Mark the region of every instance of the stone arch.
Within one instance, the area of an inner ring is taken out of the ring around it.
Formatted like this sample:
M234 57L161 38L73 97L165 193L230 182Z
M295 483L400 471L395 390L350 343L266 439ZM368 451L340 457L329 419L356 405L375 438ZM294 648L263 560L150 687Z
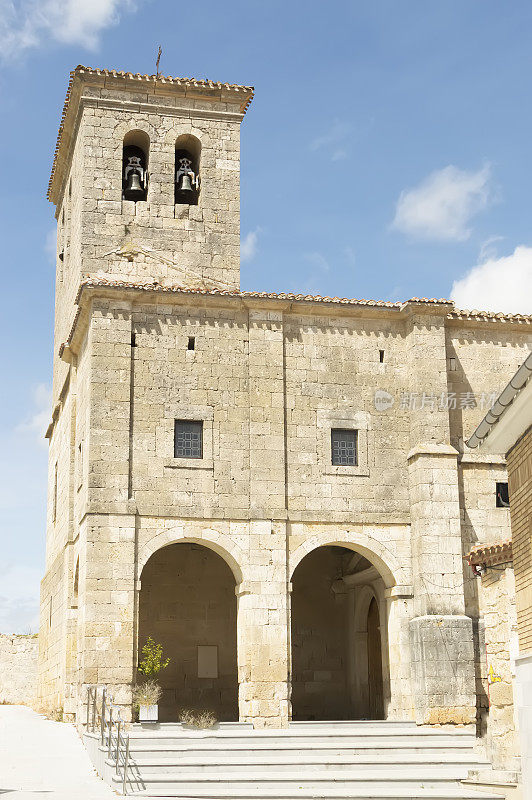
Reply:
M180 525L158 532L140 547L138 562L138 574L140 578L143 568L151 556L160 549L174 543L190 543L203 545L221 556L228 565L233 573L237 587L243 581L243 554L239 547L226 535L212 529L204 528L199 535L196 529L188 532L185 525Z
M377 591L375 589L372 585L368 584L361 587L359 591L356 605L354 611L354 629L356 632L365 630L369 608L373 599L375 599L380 609L380 603Z
M143 566L142 579L138 585L137 650L139 660L150 637L161 645L168 664L158 678L162 691L159 707L160 722L176 722L180 717L181 709L206 707L213 710L220 722L238 720L238 636L237 631L238 601L235 588L237 578L230 563L231 558L222 546L204 536L184 536L174 530L169 532L173 540L156 549L153 545L162 543L159 535L152 540L153 552Z
M190 133L185 133L177 137L174 146L174 183L175 195L174 199L176 204L197 205L199 199L202 143L200 138ZM180 190L180 183L185 180L189 181L190 185L185 193ZM184 157L191 163L187 166L187 162L183 162Z
M296 568L305 556L319 547L335 545L348 548L363 555L379 572L387 588L400 584L409 583L403 569L392 551L375 538L368 535L362 531L340 531L335 533L325 532L311 537L301 544L290 556L290 575L293 576Z
M198 140L202 149L210 146L210 137L207 130L203 130L190 123L183 123L174 125L165 133L164 140L165 145L169 148L175 147L175 142L184 137L192 137Z
M122 121L116 124L113 130L113 142L116 148L121 148L124 138L131 132L138 131L147 136L150 142L150 146L156 139L156 132L153 126L148 121L148 120L141 117L131 117L130 119Z

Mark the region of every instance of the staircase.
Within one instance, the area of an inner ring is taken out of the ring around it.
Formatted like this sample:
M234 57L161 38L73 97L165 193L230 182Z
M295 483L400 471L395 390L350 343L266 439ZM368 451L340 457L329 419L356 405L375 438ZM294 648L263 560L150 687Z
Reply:
M291 723L287 730L253 730L251 726L239 723L222 723L214 730L202 731L185 728L179 724L133 725L130 730L129 768L127 778L127 794L151 797L195 798L205 800L265 800L301 798L355 798L359 800L402 800L424 798L435 800L492 800L501 800L500 796L477 791L460 783L470 771L487 765L474 752L475 737L473 727L440 727L418 726L412 722L362 721L358 722ZM89 743L90 733L84 737L98 770L121 794L123 778L115 775L111 761L105 763L105 754L95 738ZM94 748L100 749L100 758L94 758Z

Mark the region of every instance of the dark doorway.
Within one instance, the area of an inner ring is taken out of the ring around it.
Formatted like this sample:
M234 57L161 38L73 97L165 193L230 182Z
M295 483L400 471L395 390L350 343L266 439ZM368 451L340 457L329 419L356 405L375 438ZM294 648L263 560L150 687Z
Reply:
M149 636L162 645L165 657L170 657L170 664L159 676L159 682L163 689L163 696L159 705L159 721L177 721L180 710L212 711L219 721L238 721L238 695L235 579L230 568L221 556L204 546L190 543L176 543L163 548L150 557L142 572L139 611L139 652Z

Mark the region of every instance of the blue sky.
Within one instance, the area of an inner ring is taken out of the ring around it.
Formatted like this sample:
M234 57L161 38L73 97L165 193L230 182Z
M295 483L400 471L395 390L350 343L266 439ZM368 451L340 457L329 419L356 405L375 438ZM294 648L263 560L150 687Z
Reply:
M45 193L69 71L78 64L152 73L159 44L163 49L161 72L255 85L256 96L242 126L242 288L261 290L283 290L393 300L419 296L453 297L459 306L532 313L532 235L531 231L532 115L529 84L532 71L532 6L523 0L504 3L487 0L332 0L328 2L235 1L183 4L170 0L0 0L0 110L2 133L0 192L3 256L2 373L0 519L3 540L0 567L0 631L35 630L38 581L43 566L46 451L41 432L49 414L54 269L50 246L55 217Z

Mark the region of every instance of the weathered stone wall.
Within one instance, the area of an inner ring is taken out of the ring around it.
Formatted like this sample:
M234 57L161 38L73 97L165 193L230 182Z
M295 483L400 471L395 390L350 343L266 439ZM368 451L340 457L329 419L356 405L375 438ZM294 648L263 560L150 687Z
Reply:
M514 660L517 649L517 618L516 614L514 573L511 564L487 567L480 580L480 608L484 624L485 650L485 660L482 670L489 700L487 739L488 754L494 770L519 770L519 749L517 729L517 715L514 708L513 686L515 675L515 665Z
M38 640L36 635L12 635L0 634L0 702L4 701L13 704L31 704L35 701L37 684L38 648Z
M511 504L510 509L512 528L512 542L516 588L516 597L520 655L526 655L532 652L532 428L530 428L509 453L508 458L509 487Z
M287 556L325 544L344 543L377 565L388 593L387 629L390 663L388 714L411 717L415 695L420 709L418 720L444 721L446 705L431 712L432 680L421 666L412 692L412 648L428 652L427 634L442 643L441 626L448 626L446 637L463 639L465 626L470 644L441 652L440 667L447 670L444 654L452 651L464 666L448 694L461 699L446 720L465 721L474 715L473 631L464 606L474 618L479 616L477 595L467 600L461 553L469 548L472 531L480 538L507 530L507 511L495 508L495 479L505 475L503 465L464 463L457 449L443 443L446 411L437 407L415 414L399 400L402 393L423 386L423 365L437 347L438 367L427 385L432 392L446 387L444 320L440 315L432 341L433 316L419 322L415 356L407 354L406 318L388 310L326 314L307 307L296 314L223 298L164 297L164 303L144 292L132 296L104 290L82 309L88 332L81 341L77 369L70 372L76 409L62 408L57 421L51 452L69 450L72 533L51 534L54 549L65 543L64 580L64 612L57 640L70 636L67 655L53 655L58 686L69 671L80 685L95 682L115 683L119 697L127 698L134 671L135 592L143 563L135 556L154 543L170 544L165 532L192 526L198 540L213 530L225 559L235 546L233 572L238 571L240 712L245 718L281 725L288 707L289 652L287 623L290 600ZM174 419L202 420L204 433L204 457L199 461L173 458ZM355 427L360 435L360 462L355 468L330 467L330 428ZM375 386L384 386L397 399L393 407L383 411L374 407ZM69 607L76 561L80 557L79 609ZM409 629L413 601L421 618L429 612L434 618ZM516 331L513 353L517 364L527 334ZM44 627L43 639L49 659L56 649ZM409 451L416 435L428 438ZM195 350L188 350L188 337L195 337Z

